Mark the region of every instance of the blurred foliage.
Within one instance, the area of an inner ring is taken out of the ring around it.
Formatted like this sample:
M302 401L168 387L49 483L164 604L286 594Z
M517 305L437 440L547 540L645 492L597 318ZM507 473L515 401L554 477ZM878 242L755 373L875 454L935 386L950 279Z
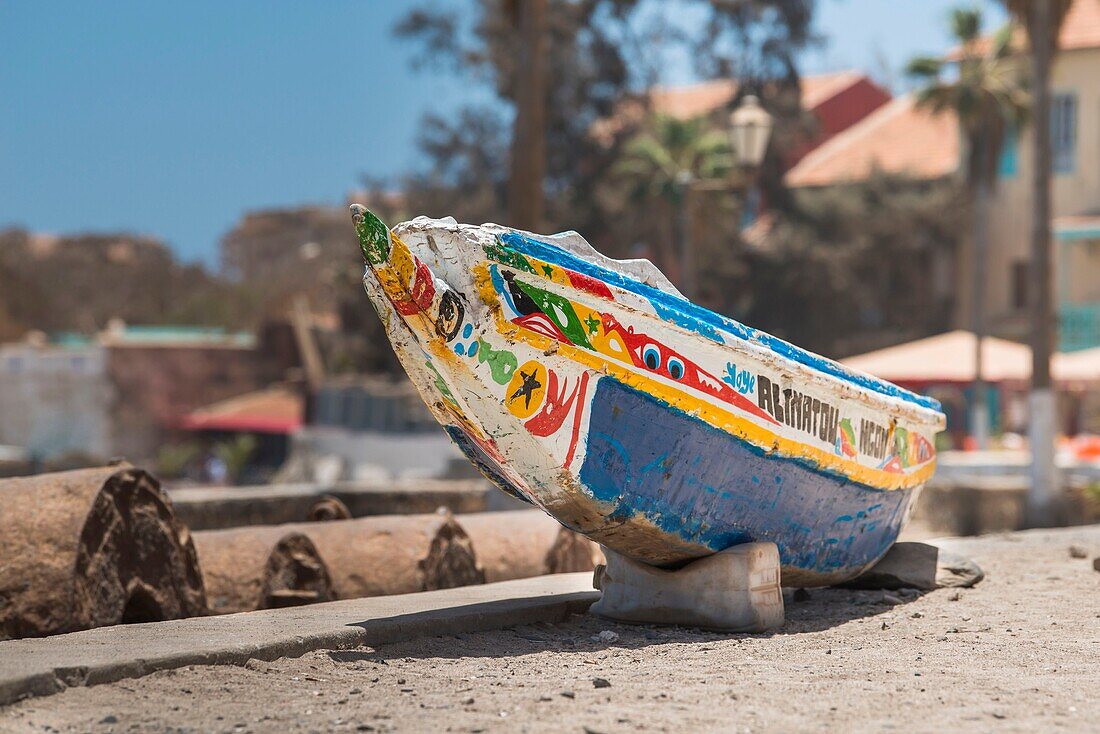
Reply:
M236 328L251 324L254 314L236 286L208 273L202 266L177 262L166 245L151 238L125 234L57 237L33 234L19 229L0 230L0 342L18 338L31 328L48 332L69 331L91 333L105 327L111 318L121 318L130 323L218 325Z
M788 157L812 134L815 122L801 107L797 57L813 44L813 0L679 0L662 4L633 0L549 0L550 61L545 231L576 229L611 257L651 257L675 279L675 169L689 170L702 179L723 174L724 118L746 92L757 94L776 122L755 193L767 211L750 243L744 238L742 202L727 192L692 191L688 208L698 268L697 302L834 357L948 328L952 285L939 263L952 263L967 210L954 182L925 183L880 175L861 185L788 192L781 182ZM402 372L362 288L363 263L345 207L298 207L247 213L221 240L221 275L175 261L162 242L128 235L48 238L15 229L0 233L0 340L18 337L28 329L94 332L115 316L132 323L191 324L257 329L265 320L286 318L289 305L302 296L317 319L315 334L329 371ZM486 90L483 100L446 115L430 111L421 122L417 140L427 165L399 181L364 180L364 189L351 195L391 223L422 214L507 224L506 187L516 71L515 0L470 0L473 7L449 12L427 2L409 12L396 31L422 46L415 63L456 74L459 83ZM661 80L662 68L688 58L699 78L737 81L736 98L704 118L684 121L654 117L646 90ZM227 456L250 453L247 446L226 446ZM686 28L676 20L682 13L698 19Z
M816 40L811 31L814 0L686 0L657 4L633 0L550 0L548 10L550 68L547 136L546 230L576 229L614 255L623 256L640 238L636 226L621 227L614 171L627 141L636 134L642 117L624 114L633 106L649 104L644 91L660 81L662 68L676 58L689 58L702 78L732 78L741 82L741 92L756 90L776 119L777 152L804 133L806 121L798 106L797 55ZM508 223L505 202L511 112L516 98L517 44L515 0L474 0L474 11L442 10L430 3L412 10L399 25L398 34L420 41L425 52L416 57L416 64L454 72L467 84L480 84L495 98L489 103L469 105L454 115L427 114L421 123L420 142L429 168L402 182L411 210L433 216L454 215L459 221ZM764 184L781 189L781 156L777 153L765 164ZM698 19L691 33L672 17L682 12ZM607 126L607 135L593 135L598 124L614 119L623 124ZM770 199L783 200L782 191L776 190Z
M184 442L163 444L159 449L156 458L157 474L163 479L178 479L184 477L190 470L195 469L201 455L201 447L197 441L186 441Z
M983 186L994 189L998 176L1001 151L1009 131L1022 129L1030 110L1030 97L1025 76L1026 66L1019 50L1012 47L1013 26L1007 23L991 37L988 50L981 46L982 14L977 7L955 9L950 17L952 34L960 50L960 57L949 65L954 73L944 76L949 61L940 56L924 56L911 59L906 72L924 85L917 92L917 104L935 113L950 112L957 116L966 144L966 177L971 189Z
M628 202L634 207L643 208L658 200L665 204L674 218L668 225L677 233L676 240L681 240L687 233L680 231L674 215L692 194L689 188L692 181L725 178L732 168L733 160L727 134L711 126L706 117L682 119L666 115L653 115L642 129L625 144L622 157L613 169L627 188ZM679 281L683 241L676 241L673 247L668 247L664 238L655 238L651 258L669 278Z
M835 357L948 329L951 323L954 263L968 210L956 181L922 182L878 174L863 184L791 192L781 182L788 158L814 132L815 120L802 109L796 56L817 41L812 32L814 2L747 0L686 1L661 4L659 13L647 15L647 4L628 0L550 1L551 95L546 186L548 230L576 229L611 257L650 257L676 280L676 168L703 178L721 175L719 136L726 116L745 93L756 93L776 121L772 139L752 196L767 207L751 243L744 241L744 202L726 192L691 191L688 206L699 279L695 301L810 348ZM507 1L478 0L473 16L417 8L400 25L398 33L422 41L426 53L417 61L456 72L468 83L484 83L497 103L469 108L448 120L430 114L422 124L422 149L431 164L427 172L405 182L408 207L417 212L469 221L506 221L504 190L507 174L507 115L514 102L515 36ZM700 78L735 80L738 90L729 105L697 120L671 120L649 114L650 98L642 92L659 80L662 63L686 49ZM689 33L673 20L679 12L697 13L702 20Z
M212 453L225 464L227 475L231 482L236 482L241 476L258 446L257 438L250 434L238 434L233 437L217 443L212 449Z
M812 350L838 357L949 330L954 306L953 262L958 255L969 212L958 180L916 181L900 176L878 173L859 184L798 191L791 210L775 213L769 233L761 244L744 250L743 288L729 286L712 292L727 297L721 308L757 327Z

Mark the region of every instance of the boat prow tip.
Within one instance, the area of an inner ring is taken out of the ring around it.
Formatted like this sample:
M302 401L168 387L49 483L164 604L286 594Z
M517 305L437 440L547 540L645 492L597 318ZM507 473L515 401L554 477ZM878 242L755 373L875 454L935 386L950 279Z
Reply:
M359 204L351 204L349 208L363 254L369 264L376 265L386 262L390 251L390 236L388 227L375 214L365 207Z

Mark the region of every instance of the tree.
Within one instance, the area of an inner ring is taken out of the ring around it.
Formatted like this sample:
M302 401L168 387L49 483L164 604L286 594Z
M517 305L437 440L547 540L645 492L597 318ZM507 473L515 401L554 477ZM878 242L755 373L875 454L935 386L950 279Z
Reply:
M1031 259L1034 293L1031 341L1033 362L1029 406L1029 440L1032 452L1032 483L1028 498L1028 522L1033 525L1049 525L1053 521L1059 484L1054 459L1054 435L1056 428L1056 405L1052 385L1050 363L1057 330L1054 304L1051 229L1050 75L1052 58L1057 53L1060 31L1073 0L1003 0L1010 12L1026 28L1032 57L1032 85L1035 113Z
M795 190L791 210L770 212L771 224L766 238L745 248L743 273L726 283L724 309L754 326L816 352L836 357L868 351L946 331L950 326L954 295L936 277L959 249L969 212L960 182L950 177L929 182L875 171L867 180L852 184Z
M995 34L987 46L980 37L982 12L976 9L955 9L951 17L951 30L960 47L957 76L948 80L943 77L944 59L935 57L920 57L912 59L907 68L909 74L924 81L925 85L918 93L918 104L936 113L951 112L957 116L966 147L966 169L965 178L973 209L972 276L972 327L977 338L972 429L980 447L984 449L988 431L987 391L983 378L982 345L986 330L984 311L986 273L984 269L988 247L988 227L990 199L997 183L1000 154L1008 131L1022 126L1029 108L1026 90L1022 82L1020 64L1011 47L1012 27L1007 25Z
M538 232L543 214L543 183L546 165L547 77L547 14L548 0L512 0L508 7L521 37L519 67L520 80L517 85L516 108L510 157L509 202L510 221L519 228Z
M695 295L695 264L690 246L691 238L691 196L694 185L700 181L724 178L733 166L732 154L726 134L711 127L707 117L680 119L666 115L654 115L646 127L626 144L623 158L616 164L616 171L627 183L631 200L642 208L657 200L665 203L673 217L671 229L674 233L674 252L660 251L660 267L673 278L686 297L691 298Z
M543 230L575 229L602 246L628 248L635 239L633 226L605 207L605 191L614 177L615 164L636 128L626 124L607 140L593 134L594 125L615 116L629 98L646 103L645 91L659 81L671 53L689 53L701 78L728 77L761 88L761 79L773 83L771 89L785 90L797 113L797 55L814 40L811 30L814 0L681 0L675 3L649 3L638 0L546 0L546 172L542 182L545 201ZM450 115L432 114L424 119L421 141L429 166L405 182L411 208L419 213L452 214L458 219L507 223L510 113L516 111L526 90L521 65L522 37L515 24L518 0L470 0L474 10L441 11L430 6L415 8L398 24L397 33L422 42L424 50L415 63L452 70L466 83L488 88L496 103L469 105ZM685 12L700 20L687 32L671 16ZM791 109L791 105L774 105L766 98L768 110ZM783 137L783 120L779 120L774 138Z

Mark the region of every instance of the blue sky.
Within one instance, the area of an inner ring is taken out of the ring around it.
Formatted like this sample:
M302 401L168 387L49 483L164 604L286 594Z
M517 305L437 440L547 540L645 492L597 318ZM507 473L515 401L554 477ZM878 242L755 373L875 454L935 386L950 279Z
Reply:
M339 202L364 172L385 177L419 165L414 143L418 116L428 108L454 109L471 91L448 77L410 70L411 47L392 37L392 26L414 2L394 1L189 0L182 3L112 0L93 3L28 0L0 4L0 226L16 225L47 232L130 230L162 237L184 258L215 262L217 240L245 210L310 202ZM803 73L859 67L903 88L899 67L913 54L947 46L946 15L959 0L818 0L818 28L829 40L825 48L805 55ZM435 0L460 5L467 0Z

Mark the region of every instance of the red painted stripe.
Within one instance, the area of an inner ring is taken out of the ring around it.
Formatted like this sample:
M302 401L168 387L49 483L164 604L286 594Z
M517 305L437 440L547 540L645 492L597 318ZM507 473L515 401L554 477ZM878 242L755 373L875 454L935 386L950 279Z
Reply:
M575 414L571 439L563 466L564 468L568 468L573 459L579 438L579 434L585 400L586 390L589 379L589 373L583 370L579 390L579 397Z
M578 289L610 300L614 300L613 295L608 286L604 283L590 276L570 270L566 270L571 285Z

